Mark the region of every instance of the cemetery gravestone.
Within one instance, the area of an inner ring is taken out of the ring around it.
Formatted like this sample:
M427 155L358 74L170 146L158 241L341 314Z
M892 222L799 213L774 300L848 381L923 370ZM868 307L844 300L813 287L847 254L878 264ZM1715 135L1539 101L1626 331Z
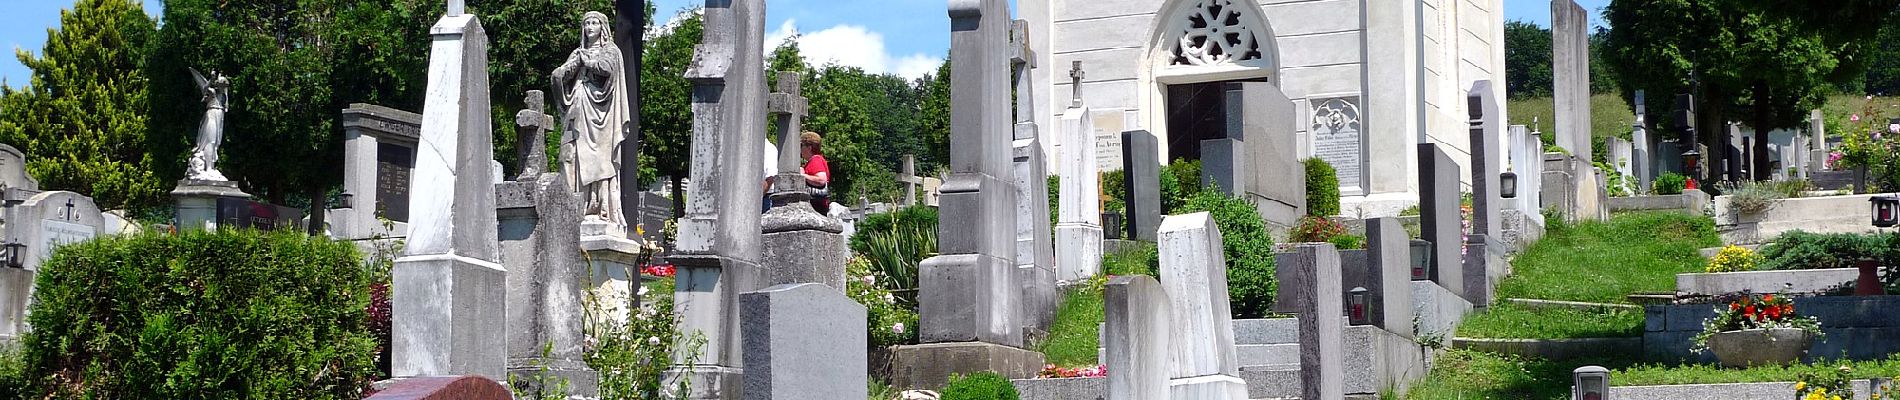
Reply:
M1647 129L1646 102L1644 90L1637 90L1635 96L1635 120L1632 126L1632 133L1631 140L1633 144L1631 155L1631 170L1634 174L1632 178L1639 192L1649 188L1650 182L1656 174L1651 158L1654 154L1652 138Z
M1276 257L1276 276L1281 284L1273 307L1276 312L1296 314L1299 320L1300 368L1302 399L1343 399L1344 386L1342 337L1345 331L1338 316L1342 311L1341 270L1338 254L1331 243L1302 244L1291 253L1284 253Z
M24 189L9 189L0 214L4 219L4 238L0 243L19 244L25 247L17 247L19 265L0 265L0 338L16 339L27 330L26 311L33 295L36 275L40 265L60 246L89 240L104 233L104 216L91 198L73 192L55 191L33 193ZM23 200L16 195L27 195Z
M1365 155L1364 130L1357 96L1310 100L1313 106L1312 125L1309 130L1313 136L1312 154L1334 167L1343 193L1364 193L1368 185L1368 178L1364 172L1367 161Z
M451 12L431 28L433 39L429 65L429 89L421 124L419 153L441 155L418 159L410 192L412 196L411 227L404 252L393 268L392 305L392 375L399 377L454 375L479 375L492 379L505 379L506 343L504 333L506 272L499 263L493 168L486 34L475 16L461 13L452 1Z
M676 307L681 310L680 331L702 334L706 342L695 361L687 362L693 355L682 351L674 355L679 365L669 372L668 385L690 374L688 399L727 399L736 397L743 371L739 326L739 294L763 287L760 266L762 236L757 162L723 162L725 154L762 154L764 141L757 136L766 130L766 89L763 68L763 0L709 1L703 13L705 29L703 42L697 48L686 78L694 84L692 104L694 118L690 173L693 184L687 196L686 215L679 220L677 248L672 259L678 267L675 293Z
M1431 242L1431 279L1453 293L1465 296L1462 262L1462 217L1460 211L1459 168L1435 143L1418 144L1420 184L1422 193L1420 206L1422 235L1423 239Z
M216 220L219 227L264 230L287 229L297 229L302 219L302 210L238 198L218 198L216 202Z
M1171 316L1171 304L1167 294L1154 278L1142 275L1112 277L1105 289L1105 314L1104 331L1105 365L1108 372L1108 400L1168 399L1169 362L1172 346L1170 342Z
M415 164L422 115L385 107L358 103L342 111L342 119L345 135L344 193L351 197L348 207L334 209L326 220L331 221L333 235L340 239L362 239L379 235L394 236L406 234L407 226L384 227L377 218L405 224L409 219L409 189Z
M1502 125L1501 103L1493 96L1492 83L1486 79L1474 83L1467 98L1470 117L1469 145L1471 165L1472 205L1471 229L1473 233L1499 237L1501 233L1499 218L1499 209L1504 201L1500 196L1499 178L1502 157L1499 141Z
M1060 219L1056 226L1057 278L1062 282L1080 282L1099 273L1102 254L1102 233L1099 191L1099 177L1094 120L1089 109L1079 103L1064 112L1061 121L1063 147L1059 148ZM1071 87L1078 87L1082 76L1081 64L1077 60L1070 72L1078 84Z
M1821 171L1827 169L1826 160L1828 154L1825 123L1821 110L1811 110L1809 121L1810 125L1809 134L1812 141L1808 168L1812 171Z
M506 290L507 366L510 377L529 386L552 380L565 383L568 394L580 396L597 396L599 374L589 369L583 360L582 329L584 319L581 286L584 263L575 249L580 248L579 202L558 173L545 173L531 178L495 184L500 260L506 271ZM543 161L524 159L523 164L530 164ZM540 386L539 391L554 390Z
M1158 138L1145 129L1122 132L1124 146L1125 174L1125 187L1128 193L1123 193L1130 238L1143 241L1155 241L1162 214L1160 198L1160 181L1161 165L1153 155L1159 152Z
M836 289L813 283L776 285L759 291L743 293L741 303L745 370L743 400L859 399L868 397L867 313L865 308Z
M1553 59L1552 70L1556 115L1555 129L1558 135L1556 143L1570 154L1582 155L1591 153L1589 64L1590 50L1587 33L1590 14L1572 0L1556 0L1551 2Z
M1011 64L1017 90L1013 150L1013 178L1019 200L1016 207L1016 278L1022 287L1021 318L1026 337L1048 331L1057 305L1055 249L1050 216L1045 154L1039 140L1039 129L1035 122L1034 87L1030 74L1035 66L1033 52L1028 45L1027 21L1017 20L1012 23Z
M9 189L38 190L38 182L27 173L25 157L21 151L9 145L0 144L0 188Z
M1042 365L1041 354L1024 349L1017 317L1020 287L1014 280L1016 190L1009 177L1011 159L1005 133L1010 127L1008 57L1008 7L1005 0L951 2L951 95L950 178L943 186L941 216L943 221L973 221L968 224L939 224L939 255L925 260L920 267L919 285L920 345L900 347L895 353L897 386L911 388L938 388L950 374L988 370L1013 378L1027 378Z
M1160 226L1158 246L1161 280L1170 302L1172 349L1169 390L1175 399L1247 399L1247 387L1239 374L1227 281L1226 265L1221 235L1209 212L1168 216Z
M1413 322L1414 311L1411 302L1411 290L1410 268L1411 260L1409 235L1396 218L1384 217L1366 220L1367 255L1365 288L1369 290L1370 319L1374 325L1406 338L1415 338Z
M1243 182L1244 191L1232 191L1253 203L1266 221L1275 226L1292 227L1305 212L1305 171L1298 159L1294 105L1279 89L1268 83L1256 82L1224 83L1226 91L1227 127L1230 137L1242 138L1243 143L1235 154L1246 159L1243 165L1235 165L1238 176L1233 177ZM1204 154L1203 174L1209 168Z
M778 175L773 184L771 196L774 206L760 219L764 235L763 257L766 285L805 283L822 283L842 294L846 289L843 228L839 222L815 211L811 204L811 195L800 168L797 146L782 146L778 159ZM801 118L807 113L807 100L800 95L800 75L795 72L783 72L779 74L777 91L770 94L767 104L774 121L780 143L795 143L802 130Z

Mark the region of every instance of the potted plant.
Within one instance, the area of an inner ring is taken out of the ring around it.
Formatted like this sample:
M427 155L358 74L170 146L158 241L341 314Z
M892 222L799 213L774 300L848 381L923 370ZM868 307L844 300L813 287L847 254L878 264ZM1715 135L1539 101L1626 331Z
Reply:
M1782 365L1800 359L1814 341L1823 336L1818 318L1797 315L1790 298L1770 294L1760 295L1744 292L1738 298L1716 309L1716 315L1703 321L1705 330L1694 338L1694 351L1712 350L1723 366L1736 367L1771 364Z

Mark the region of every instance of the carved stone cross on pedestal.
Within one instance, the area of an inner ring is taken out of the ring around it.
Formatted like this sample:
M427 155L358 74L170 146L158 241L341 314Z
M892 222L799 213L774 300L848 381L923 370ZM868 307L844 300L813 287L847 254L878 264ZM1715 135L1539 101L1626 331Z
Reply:
M767 96L767 109L776 128L780 152L777 158L779 177L774 180L771 196L774 207L809 200L811 195L801 171L800 136L802 129L802 118L808 115L809 101L801 96L801 74L794 72L780 72L776 89Z
M1082 81L1085 75L1081 65L1081 61L1072 61L1072 68L1069 75L1072 79L1072 107L1082 107L1082 97L1080 92Z
M527 181L535 179L547 164L545 137L547 133L553 126L553 117L543 111L545 107L544 93L539 90L529 90L525 99L525 109L519 111L516 117L516 123L519 127L517 148L520 165L520 171L515 181Z
M923 178L916 175L915 170L915 156L911 154L906 154L903 158L900 173L897 178L899 182L904 183L906 188L903 205L907 207L916 205L916 189L918 185L923 183Z

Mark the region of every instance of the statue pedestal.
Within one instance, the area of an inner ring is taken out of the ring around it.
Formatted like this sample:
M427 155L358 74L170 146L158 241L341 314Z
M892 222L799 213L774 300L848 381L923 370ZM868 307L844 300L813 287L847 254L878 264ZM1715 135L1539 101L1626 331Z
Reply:
M633 304L639 304L641 256L645 249L640 243L614 234L616 229L606 222L588 221L581 224L581 248L585 255L584 260L588 264L591 281L590 289L601 301L599 305L612 322L625 322L633 310Z
M245 200L253 197L238 189L236 182L226 181L184 179L177 182L178 186L170 193L177 203L176 208L176 219L179 230L216 230L218 224L217 215L218 200L227 198Z

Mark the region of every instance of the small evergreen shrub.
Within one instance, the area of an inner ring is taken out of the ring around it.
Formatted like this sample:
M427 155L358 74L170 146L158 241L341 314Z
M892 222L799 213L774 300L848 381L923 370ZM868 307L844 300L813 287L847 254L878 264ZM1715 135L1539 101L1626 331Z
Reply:
M1019 400L1019 395L1011 381L993 372L981 372L970 375L959 375L953 376L941 393L940 400Z
M34 329L24 336L24 358L30 398L277 399L357 399L373 377L376 341L369 330L367 313L372 277L352 244L296 233L225 230L174 235L150 234L102 238L58 248L40 268L29 320Z
M1339 183L1335 168L1325 161L1318 158L1309 158L1304 160L1307 207L1307 214L1314 216L1329 216L1338 215L1340 211L1340 200Z
M1868 235L1847 233L1829 234L1819 234L1802 231L1792 231L1779 236L1771 245L1763 247L1759 253L1763 259L1761 265L1764 270L1780 270L1847 268L1854 267L1858 260L1871 258L1880 261L1882 265L1900 265L1900 240L1889 234L1878 234Z
M1177 177L1172 173L1164 170L1159 176L1160 201L1163 215L1170 215L1184 203L1184 199L1179 197L1182 189Z
M1201 164L1199 160L1183 160L1174 161L1166 166L1163 172L1163 198L1164 208L1170 214L1178 214L1180 209L1191 199L1204 190L1202 188ZM1171 186L1167 182L1170 178L1174 181Z
M1209 211L1221 233L1227 265L1228 286L1232 312L1234 318L1258 318L1270 313L1277 289L1275 273L1273 240L1264 222L1253 205L1245 200L1225 195L1220 190L1204 190L1188 200L1181 213Z
M1661 195L1672 195L1681 194L1686 187L1687 177L1676 173L1664 173L1651 182L1651 190L1654 194Z
M1366 239L1364 236L1347 234L1333 237L1328 242L1334 244L1336 248L1340 250L1365 249Z

